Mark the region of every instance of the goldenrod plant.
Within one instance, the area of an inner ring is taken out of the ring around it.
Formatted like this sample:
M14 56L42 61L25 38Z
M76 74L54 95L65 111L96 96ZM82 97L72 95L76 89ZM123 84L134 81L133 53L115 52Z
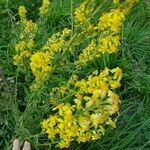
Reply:
M105 130L110 126L116 129L116 122L115 115L119 114L119 109L120 99L117 90L121 85L122 71L120 67L109 68L105 62L105 57L117 53L121 45L121 30L126 16L137 1L138 0L128 0L124 1L114 0L110 4L105 0L98 2L95 0L85 0L78 6L71 10L71 25L59 30L51 35L40 48L37 49L36 44L36 35L40 29L40 21L34 22L27 18L25 6L19 6L19 12L20 20L18 23L20 26L20 33L18 37L18 41L15 46L16 54L14 57L14 64L18 66L18 69L25 68L32 73L34 80L30 86L32 92L38 93L43 85L51 79L50 77L57 69L72 64L72 74L69 74L67 79L61 85L49 89L50 103L53 107L52 114L41 123L42 129L42 133L47 135L52 143L56 143L61 148L68 148L73 140L79 143L98 139L105 134ZM88 67L89 64L97 59L100 59L103 58L101 63L104 64L103 68L99 68L88 75L81 76L78 72L81 69ZM39 10L39 18L45 19L52 3L47 0L43 0L42 5ZM103 8L107 4L109 9L105 10ZM95 19L92 18L96 15Z
M43 121L42 124L43 131L47 133L50 140L55 141L55 136L59 135L60 140L58 144L60 148L69 147L71 141L76 140L80 143L81 142L85 142L91 140L96 140L100 138L105 132L105 125L109 125L113 128L116 128L115 122L112 118L112 114L118 113L119 107L119 96L113 90L120 87L120 82L122 75L121 69L117 68L110 70L106 68L100 73L97 71L93 72L92 75L88 76L87 79L78 80L78 77L74 75L68 82L65 86L53 89L51 93L51 97L50 101L57 103L59 99L66 99L62 101L64 101L52 109L56 113L48 118L48 119ZM72 96L70 102L71 103L67 102L66 93Z

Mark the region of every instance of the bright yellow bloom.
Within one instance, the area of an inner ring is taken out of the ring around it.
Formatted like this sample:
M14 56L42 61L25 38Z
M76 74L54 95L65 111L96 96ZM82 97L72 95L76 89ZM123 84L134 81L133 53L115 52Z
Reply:
M39 9L40 13L40 15L43 15L47 13L50 3L49 0L42 0L42 5Z
M70 92L72 91L72 87L75 87L74 94L72 102L72 106L70 103L60 103L52 110L56 112L55 115L51 115L47 120L49 120L49 127L44 121L43 123L46 128L44 132L48 134L48 137L54 138L55 136L54 130L56 130L59 138L59 144L58 144L60 148L68 147L72 140L77 140L79 144L81 142L85 142L89 140L97 140L100 136L104 134L104 130L103 125L108 124L114 128L115 124L111 117L112 115L118 112L119 96L109 89L113 88L112 87L112 82L116 83L120 83L121 75L121 71L118 67L111 70L107 68L100 73L99 74L97 70L93 72L93 74L87 77L87 79L78 80L78 76L73 75L66 85L59 88L58 87L53 89L51 95L53 100L55 95L60 95L60 99L62 98L60 93L62 92L61 89L65 88L65 91ZM55 118L56 122L50 118ZM75 78L76 82L72 82ZM59 101L59 97L58 98Z
M90 121L90 117L88 116L81 116L83 115L79 116L78 121L79 119L80 131L82 132L87 131L89 129Z
M88 18L93 11L94 9L95 2L94 1L96 0L86 0L82 3L81 3L79 7L77 7L74 13L74 16L75 24L78 26L84 23Z
M78 59L79 63L81 63L86 64L87 62L94 59L93 54L94 56L97 55L97 57L101 55L101 53L98 54L97 51L96 43L93 39L90 44L85 48L84 47L83 51L79 56L79 61Z
M118 36L108 35L110 36L105 36L100 38L99 41L100 45L99 50L100 51L103 53L113 53L117 52L118 48L119 47L121 43L120 42L120 37Z
M110 117L109 120L105 123L111 125L113 127L111 128L116 128L116 123L117 122L113 121Z
M37 30L37 24L35 23L31 20L27 21L29 20L26 20L22 23L24 23L24 32L23 30L24 34L29 34L30 36L29 35L30 39L32 37L32 33L34 37L34 34ZM26 38L27 38L27 37L26 36Z
M91 136L90 135L90 134L82 132L81 131L77 139L78 143L89 141Z
M47 129L49 126L49 119L46 119L48 120L44 120L41 124L42 124L42 127L43 129Z
M118 79L119 83L122 77L122 70L118 67L116 68L111 70L112 73L114 73L114 79Z
M68 148L70 145L70 140L68 141L69 140L65 141L63 140L59 142L59 147L62 148Z
M20 6L19 9L19 15L21 19L25 18L26 16L27 11L26 10L24 6Z
M97 127L97 125L101 124L106 120L106 116L101 115L103 114L97 113L96 114L92 114L91 116L91 120L93 124L93 125Z
M23 65L23 61L27 59L27 58L31 56L31 53L28 51L25 50L23 51L19 54L17 54L13 57L13 61L14 65L24 66Z
M43 52L38 52L34 54L33 54L30 59L31 61L30 66L34 75L35 75L36 79L39 80L46 76L52 69L51 65L50 67L49 64L49 60L50 54L46 52L45 53Z
M115 4L118 4L120 0L113 0L114 5Z
M22 51L26 50L26 42L24 41L19 41L16 45L16 50L18 51Z
M36 32L38 28L37 29L37 24L32 22L32 20L27 20L26 17L26 11L24 6L20 6L19 9L19 14L21 19L20 24L22 28L20 29L22 29L19 36L19 39L18 44L17 42L15 46L17 53L14 57L13 60L14 58L14 64L19 66L23 66L25 60L27 64L28 61L30 60L26 58L28 58L32 55L31 51L34 46L34 40Z
M31 88L36 89L42 86L50 73L56 68L62 67L71 61L72 68L79 69L96 59L100 57L104 54L109 54L117 52L121 44L120 42L121 38L120 33L122 24L126 14L137 0L126 0L126 2L119 6L115 5L115 8L108 12L102 13L98 21L96 21L99 11L101 13L96 5L98 2L94 0L84 0L74 11L73 15L72 29L66 28L56 33L54 33L48 38L40 49L36 52L33 50L35 43L34 39L38 30L38 20L36 24L33 21L26 18L26 10L22 5L19 9L21 31L19 36L19 40L15 46L17 53L14 57L14 64L26 67L24 64L28 64L35 78ZM50 102L55 105L50 116L45 120L41 124L44 133L46 133L49 139L57 142L60 148L68 148L72 141L76 140L79 143L99 139L105 132L104 128L107 124L114 128L116 127L116 121L113 120L114 115L119 112L119 97L115 92L121 85L120 81L122 77L122 71L119 67L112 69L105 68L102 72L97 70L87 77L79 79L84 76L77 76L73 74L67 82L61 83L57 82L60 87L52 87L50 94ZM50 3L49 0L42 0L42 5L39 10L39 15L44 16L48 12ZM113 0L114 5L121 2L118 0ZM73 53L75 57L72 59ZM67 80L68 74L65 79ZM79 54L79 57L76 55ZM78 57L78 60L75 59Z
M46 132L48 135L49 140L50 139L55 137L55 136L59 131L55 129L56 130L47 129Z
M110 12L104 14L100 17L98 25L98 29L102 30L102 31L107 29L113 32L117 32L116 33L120 31L120 29L122 22L124 18L124 14L119 8L115 8L117 9L114 9Z

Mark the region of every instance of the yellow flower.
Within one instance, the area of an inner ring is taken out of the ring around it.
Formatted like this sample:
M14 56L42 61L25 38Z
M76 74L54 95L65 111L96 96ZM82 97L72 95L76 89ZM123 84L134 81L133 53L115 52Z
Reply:
M111 14L109 13L105 13L99 18L98 29L103 30L108 27L110 26L110 24Z
M49 126L52 127L56 125L56 124L59 120L59 118L55 115L53 116L52 116L48 119L49 123Z
M86 108L90 108L94 105L95 101L92 99L90 99L86 104Z
M30 38L34 38L35 34L35 33L37 30L37 24L35 23L31 20L27 21L29 20L26 20L22 23L24 23L24 29L22 34L27 34ZM27 38L27 37L26 36L26 38Z
M109 118L109 119L106 123L112 126L112 128L116 128L116 122Z
M21 53L16 55L13 57L13 61L14 65L24 66L23 65L23 60L24 60L32 55L31 54L31 53L27 51L22 51Z
M34 41L32 37L31 39L29 39L27 43L27 47L28 49L32 49L34 46Z
M79 131L78 130L78 126L76 124L72 124L71 127L68 127L64 126L66 127L65 132L66 136L70 138L76 137L78 135ZM64 140L63 136L62 137ZM64 131L64 128L63 129Z
M79 124L81 128L80 130L83 131L85 131L89 129L90 122L90 118L88 117L83 116L79 116Z
M76 76L75 77L76 83L71 84L70 80L72 80L73 76L68 80L67 87L63 86L59 88L57 87L52 90L53 94L51 94L53 98L53 96L59 94L64 87L67 88L67 92L72 92L72 86L76 88L73 92L74 92L74 98L71 103L61 103L56 106L53 110L55 111L55 115L51 115L47 120L49 120L49 124L43 123L46 129L48 127L45 131L48 135L49 138L54 138L57 133L58 140L59 144L58 144L60 148L67 147L69 146L72 140L77 140L79 144L81 142L85 142L89 140L96 140L104 134L105 130L103 126L107 124L115 128L115 121L112 120L112 115L118 112L119 106L118 107L119 100L119 96L109 89L113 87L112 82L119 83L121 76L121 69L117 67L111 70L106 67L100 74L98 71L94 71L91 75L87 77L87 79L78 80ZM54 117L54 121L50 118ZM60 99L57 97L58 101ZM56 130L58 132L53 132Z
M74 18L76 26L78 26L82 24L88 19L89 15L93 12L94 8L94 3L95 5L94 1L96 0L86 0L82 3L81 3L79 7L77 7L74 13Z
M113 35L110 35L102 37L99 39L100 45L99 50L103 53L115 53L118 49L118 48L120 45L120 37L116 35L115 36Z
M90 140L90 134L82 132L80 132L78 138L77 139L78 143L85 142L89 140Z
M68 148L70 145L70 140L68 139L67 141L63 140L60 141L59 144L58 144L60 148Z
M66 122L67 127L71 127L74 119L72 113L72 111L68 111L64 117L64 121Z
M118 112L119 108L118 104L119 102L119 96L111 91L110 89L108 93L108 97L107 102L110 104L105 108L107 108L111 115L117 112Z
M108 29L113 32L117 32L116 33L120 31L120 29L122 22L124 18L124 14L119 8L115 8L117 9L114 9L110 12L104 14L100 17L98 25L98 29L103 30L101 31Z
M115 4L118 4L120 0L113 0L114 5Z
M110 22L111 20L111 26L110 27L112 32L119 32L122 24L123 18L124 20L124 16L123 11L122 13L120 9L114 9L112 12L112 16Z
M55 137L55 136L58 132L58 130L54 129L56 130L48 128L46 131L47 135L48 133L48 138L50 139Z
M24 41L19 41L16 45L16 47L15 47L17 51L24 51L26 48L26 42Z
M109 83L111 88L114 89L119 88L121 85L119 81L110 80Z
M87 62L94 59L96 57L92 57L96 55L97 55L96 49L97 49L95 40L92 40L87 47L83 49L83 51L79 56L78 64L79 63L86 64ZM99 55L101 55L100 53Z
M27 11L26 10L24 6L20 6L19 9L19 15L21 19L25 18L26 16Z
M44 129L48 129L49 127L49 120L45 120L41 123L42 125L43 130Z
M114 75L113 79L118 79L116 80L120 81L122 77L122 70L118 67L116 68L111 70L112 73L114 73Z
M40 13L40 15L43 15L47 13L50 3L49 0L42 0L42 5L39 9Z
M30 59L31 61L30 65L31 69L37 80L39 80L45 77L52 69L51 65L50 67L48 63L49 63L50 54L47 52L46 53L42 52L36 52L36 53L32 55Z
M105 121L105 117L99 113L95 114L92 114L91 117L92 122L94 126L96 126L103 123Z
M82 13L78 10L76 10L75 14L76 16L76 20L77 18L79 22L84 22L86 18L85 17L83 13Z
M91 140L96 140L100 138L100 134L96 133L96 131L93 131L91 136Z

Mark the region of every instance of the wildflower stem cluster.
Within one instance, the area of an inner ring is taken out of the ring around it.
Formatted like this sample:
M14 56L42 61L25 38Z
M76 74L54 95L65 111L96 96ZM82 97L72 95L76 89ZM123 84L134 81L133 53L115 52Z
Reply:
M122 25L126 15L137 1L138 0L126 0L122 3L118 0L113 0L112 3L111 9L106 11L101 12L100 10L107 1L99 2L99 3L95 0L85 0L73 11L73 1L71 1L71 27L67 27L52 34L49 37L39 49L35 49L35 41L36 35L40 27L38 20L35 24L33 21L27 19L26 14L27 12L24 6L19 6L19 12L21 29L18 39L18 41L15 46L16 50L16 54L14 57L14 64L20 67L26 67L30 71L31 71L35 81L31 85L31 90L38 91L42 85L43 81L51 78L46 78L56 71L54 70L61 66L66 66L71 63L73 64L73 69L87 66L89 62L93 62L98 58L103 57L106 53L107 55L118 52L121 42L120 34ZM111 125L112 129L116 127L116 122L113 118L114 114L118 113L119 109L119 97L115 90L121 86L120 81L122 77L122 70L118 67L113 69L105 67L95 71L86 78L75 75L77 74L72 74L70 78L60 87L54 87L50 89L50 104L54 106L53 111L53 115L51 115L40 124L42 124L43 132L47 134L49 139L58 142L59 148L69 147L72 141L75 140L79 143L99 139L105 132L107 125ZM50 7L50 2L47 0L43 0L42 5L39 10L39 16L43 18L47 15ZM59 59L56 61L58 55L59 55ZM74 56L72 60L72 55Z
M58 135L60 140L59 143L59 147L63 148L64 147L69 147L71 141L76 140L80 143L81 142L85 142L91 140L95 140L100 138L100 136L104 134L106 125L110 125L112 128L116 128L115 122L111 116L118 112L119 95L112 91L120 86L120 82L122 75L121 69L117 68L110 70L106 67L101 73L94 71L92 75L88 76L87 79L78 80L77 76L73 75L65 85L57 88L53 88L51 94L50 92L51 97L50 101L54 102L53 103L66 97L66 94L71 96L69 99L69 103L67 99L63 102L54 107L53 110L55 114L50 116L48 119L43 121L42 124L43 131L47 133L49 138L52 140Z

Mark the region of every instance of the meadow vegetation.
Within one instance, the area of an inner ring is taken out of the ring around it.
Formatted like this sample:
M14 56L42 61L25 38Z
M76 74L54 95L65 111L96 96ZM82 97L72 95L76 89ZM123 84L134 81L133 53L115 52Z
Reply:
M149 0L140 0L131 8L123 2L118 4L116 0L114 5L112 0L85 0L86 4L82 3L84 0L54 0L44 5L41 0L34 1L30 0L18 1L20 0L1 0L0 3L0 149L8 150L12 148L12 143L15 138L19 138L22 143L25 139L30 142L33 150L38 149L44 150L51 149L57 149L65 147L72 150L80 150L84 149L93 150L150 150L150 43L150 4ZM117 14L119 19L107 24L102 22ZM105 14L104 18L98 19ZM80 15L84 12L84 16ZM82 6L87 4L87 7Z

